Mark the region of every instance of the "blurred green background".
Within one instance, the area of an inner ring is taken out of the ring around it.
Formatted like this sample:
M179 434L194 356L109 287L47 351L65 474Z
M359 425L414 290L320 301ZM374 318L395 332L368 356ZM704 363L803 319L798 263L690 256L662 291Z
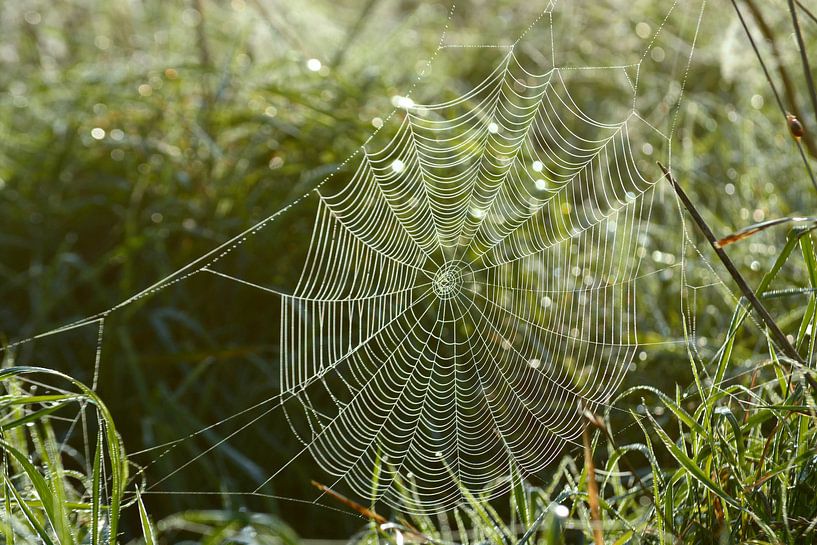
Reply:
M451 7L445 3L377 0L359 2L243 0L222 1L86 0L51 2L0 2L0 341L9 343L110 308L271 214L319 182L362 143L391 108L392 97L407 93L437 46ZM252 291L197 278L130 305L106 322L99 391L113 411L128 450L135 451L187 435L267 397L277 389L277 317L263 314ZM812 214L817 198L729 2L710 2L703 20L673 148L673 167L716 231L723 235L755 221L795 213ZM557 44L585 65L619 65L623 56L641 52L673 2L611 0L570 4L556 20ZM160 484L163 491L251 489L300 448L279 415L271 415ZM297 502L255 497L169 494L148 497L155 517L194 507L250 508L279 514L303 536L339 537L351 534L360 522ZM540 13L546 2L475 1L458 5L450 24L447 44L500 44L512 42ZM56 367L91 383L98 330L91 327L21 345L6 353L9 361ZM440 54L418 86L418 96L440 99L463 92L493 70L498 55L486 48L467 48L454 55ZM671 269L644 282L638 309L653 342L682 340L680 270ZM673 197L661 190L653 220L663 251L647 257L663 263L686 261L687 284L706 286L714 280L707 261L691 249L683 256L679 214ZM667 29L670 54L646 58L644 91L658 107L674 107L679 89L672 86L690 52L689 29ZM283 244L263 255L257 247L245 267L269 267L282 276L298 275L311 230L310 218L289 217L267 228ZM646 347L626 381L672 390L692 382L681 344ZM733 300L716 288L702 288L695 302L696 342L704 359L712 356L727 325ZM167 475L255 415L250 415L186 441L158 460L152 452L139 459L157 476ZM756 283L783 243L783 233L770 231L731 251L750 281ZM784 1L762 2L761 14L774 34L782 68L798 74L799 62ZM305 457L272 484L272 495L302 498L315 471ZM784 325L798 313L798 304L786 299L772 306ZM749 365L760 340L747 334L737 347ZM817 57L817 25L804 26L812 54ZM785 270L783 284L802 285L802 270ZM806 95L797 78L793 92L804 108ZM605 31L628 39L605 44ZM696 13L698 2L681 2L681 8ZM605 103L603 87L595 100Z

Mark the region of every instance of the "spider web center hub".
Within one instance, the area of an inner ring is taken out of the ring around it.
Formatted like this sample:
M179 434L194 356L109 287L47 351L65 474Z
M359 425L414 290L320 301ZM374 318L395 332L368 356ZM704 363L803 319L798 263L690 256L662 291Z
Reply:
M459 263L451 262L441 266L434 275L432 282L432 288L437 297L444 300L450 299L458 295L461 291L463 287L463 269Z

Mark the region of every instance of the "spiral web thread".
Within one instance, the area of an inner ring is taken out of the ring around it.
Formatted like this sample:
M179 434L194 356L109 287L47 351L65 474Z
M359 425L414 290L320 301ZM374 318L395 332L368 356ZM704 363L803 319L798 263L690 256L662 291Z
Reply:
M106 311L34 338L96 324L101 348L106 316L133 302L197 274L206 272L280 297L280 394L179 440L185 440L262 407L264 412L172 472L180 471L273 411L282 408L291 428L321 467L360 496L382 501L408 512L445 511L461 502L463 490L493 496L505 490L512 475L529 475L542 469L582 431L581 410L606 405L639 348L635 304L657 173L646 173L631 140L650 138L668 150L672 139L649 124L635 108L641 63L608 67L554 67L542 74L532 73L517 52L518 39L493 73L464 95L440 104L416 104L407 97L390 117L399 125L393 137L381 147L368 142L340 168L356 163L354 176L336 189L327 181L219 248ZM220 269L221 260L293 207L313 200L316 210L312 236L300 279L292 293L257 284ZM623 119L605 123L588 115L572 97L571 76L585 68L625 78L633 94ZM553 1L535 23L553 24ZM285 463L252 493L257 494L290 464ZM165 454L177 441L147 449ZM375 486L371 470L374 466L382 468ZM335 414L324 412L327 398ZM150 484L150 490L173 474ZM97 349L96 374L102 359Z

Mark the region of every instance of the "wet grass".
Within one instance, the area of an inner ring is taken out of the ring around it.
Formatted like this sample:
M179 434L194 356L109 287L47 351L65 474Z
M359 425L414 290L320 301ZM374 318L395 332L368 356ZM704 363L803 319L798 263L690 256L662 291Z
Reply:
M591 454L572 452L536 483L514 482L509 504L472 498L450 518L417 517L387 525L326 513L305 515L302 505L256 498L245 502L226 497L191 505L191 498L135 493L144 482L124 454L173 439L234 414L278 387L268 362L276 356L268 324L249 319L254 297L226 288L216 300L205 285L189 283L106 324L102 371L96 393L81 386L92 383L97 329L23 345L6 352L0 412L4 458L3 535L8 543L104 543L112 530L137 541L295 542L283 519L306 535L355 535L361 543L421 539L474 543L576 543L590 540L599 524L604 542L799 543L814 540L815 501L813 335L816 279L812 232L783 225L733 244L728 251L808 365L803 367L766 348L764 333L726 293L695 299L697 320L690 325L678 310L684 287L674 270L654 277L639 296L640 314L654 326L656 342L694 340L645 348L612 412L587 418ZM73 2L57 8L34 2L3 4L0 43L0 330L10 342L107 309L266 216L331 172L371 133L373 119L390 109L389 98L413 84L412 67L435 47L447 6L401 4L333 8L329 3L313 2L306 22L288 5L289 23L261 2L191 2L177 7L149 0L136 10L115 2ZM705 19L672 168L720 236L764 219L813 214L817 200L784 116L729 4ZM795 44L788 2L775 1L744 13L788 112L798 112L807 134L817 134L811 88L802 74L803 57ZM191 480L209 490L242 489L258 481L268 456L284 458L298 442L257 425L252 434L203 459L200 471L182 473L167 482L167 490L189 490ZM672 194L663 194L653 233L685 261L688 284L711 283L710 266L722 273L712 253L684 255ZM290 242L285 250L257 254L245 267L270 266L283 280L297 273L310 230L294 218L270 235ZM459 92L481 78L489 63L478 49L455 62L440 60L427 84L431 94L443 87ZM487 24L478 9L456 17L461 27L478 29L472 42L500 41L502 17ZM157 473L165 475L221 437L216 431L203 442L190 441L157 462ZM313 476L307 463L295 466L282 484L282 495L295 495ZM814 52L817 28L808 12L800 10L798 39ZM655 20L661 9L646 1L622 25ZM496 6L511 19L531 20L535 8ZM15 367L19 362L46 365L76 378ZM329 69L312 73L305 60L320 56ZM423 30L403 43L400 30ZM402 60L377 65L372 55Z

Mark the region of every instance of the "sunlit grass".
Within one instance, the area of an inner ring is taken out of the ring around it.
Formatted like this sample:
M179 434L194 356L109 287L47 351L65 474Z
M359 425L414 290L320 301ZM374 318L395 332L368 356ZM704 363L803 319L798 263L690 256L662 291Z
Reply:
M267 324L249 316L255 298L225 288L230 308L209 297L208 287L192 283L167 296L135 305L147 318L108 323L98 394L51 372L35 375L15 367L1 375L4 391L0 403L4 460L3 535L8 543L105 543L112 529L122 528L120 542L146 540L152 531L157 542L294 542L296 538L277 517L260 513L280 511L292 524L319 533L362 531L355 539L374 542L416 539L411 527L432 540L484 544L589 542L592 538L587 467L595 468L605 542L797 543L815 540L814 384L811 373L766 350L764 336L727 296L699 301L693 351L686 345L677 268L645 283L638 311L661 334L644 341L680 341L644 351L627 383L654 385L625 391L609 414L589 419L595 463L589 466L583 452L570 453L548 473L545 485L515 482L508 506L472 498L451 518L417 517L388 526L329 515L301 522L299 507L256 498L249 506L215 499L206 510L188 511L183 497L144 494L142 511L135 498L142 476L124 461L124 451L175 439L267 397L277 386L268 369L275 354ZM421 52L433 50L448 7L381 4L347 45L346 36L361 14L361 7L333 8L334 3L315 2L309 15L284 22L262 2L203 3L203 14L191 6L146 0L140 12L117 2L5 3L0 44L0 330L4 338L20 339L110 307L271 213L333 170L368 137L393 99L412 85ZM728 6L711 3L685 96L673 167L716 231L723 235L757 221L796 213L813 215L815 199L785 123ZM816 287L811 235L777 229L735 244L729 252L759 292ZM259 460L287 455L295 441L259 425L228 454L218 451L201 461L200 485L208 490L243 489L264 473ZM37 344L38 364L65 370L82 383L91 384L96 330ZM803 355L813 358L815 294L798 292L764 298ZM785 1L761 3L802 112L808 103ZM426 87L459 92L482 78L490 63L476 50L437 65ZM296 274L310 231L295 218L272 234L290 242L286 252L267 251L253 257L282 276ZM651 234L666 244L655 260L678 265L682 241L672 194L661 192ZM474 43L502 40L502 19L488 9L458 14L455 27L475 28ZM155 472L166 475L202 449L191 440L156 462ZM633 19L616 22L633 27L654 20L664 7L641 1ZM689 283L711 282L706 261L685 262ZM532 20L539 6L494 6L512 19ZM312 476L307 461L284 478L304 488ZM809 51L814 51L816 28L805 15L801 20ZM28 362L34 351L23 344L6 363ZM383 73L371 72L372 56L395 59ZM187 475L168 481L170 489L189 490ZM580 49L582 35L560 37L562 44ZM332 44L344 44L342 70L331 65L339 51ZM666 91L659 77L644 84L655 93ZM193 300L208 303L196 314L187 306ZM401 41L402 30L419 29L412 39ZM589 35L611 21L602 14ZM620 59L599 55L598 64L615 64ZM803 115L806 130L814 131L813 115ZM213 430L208 445L223 438Z

